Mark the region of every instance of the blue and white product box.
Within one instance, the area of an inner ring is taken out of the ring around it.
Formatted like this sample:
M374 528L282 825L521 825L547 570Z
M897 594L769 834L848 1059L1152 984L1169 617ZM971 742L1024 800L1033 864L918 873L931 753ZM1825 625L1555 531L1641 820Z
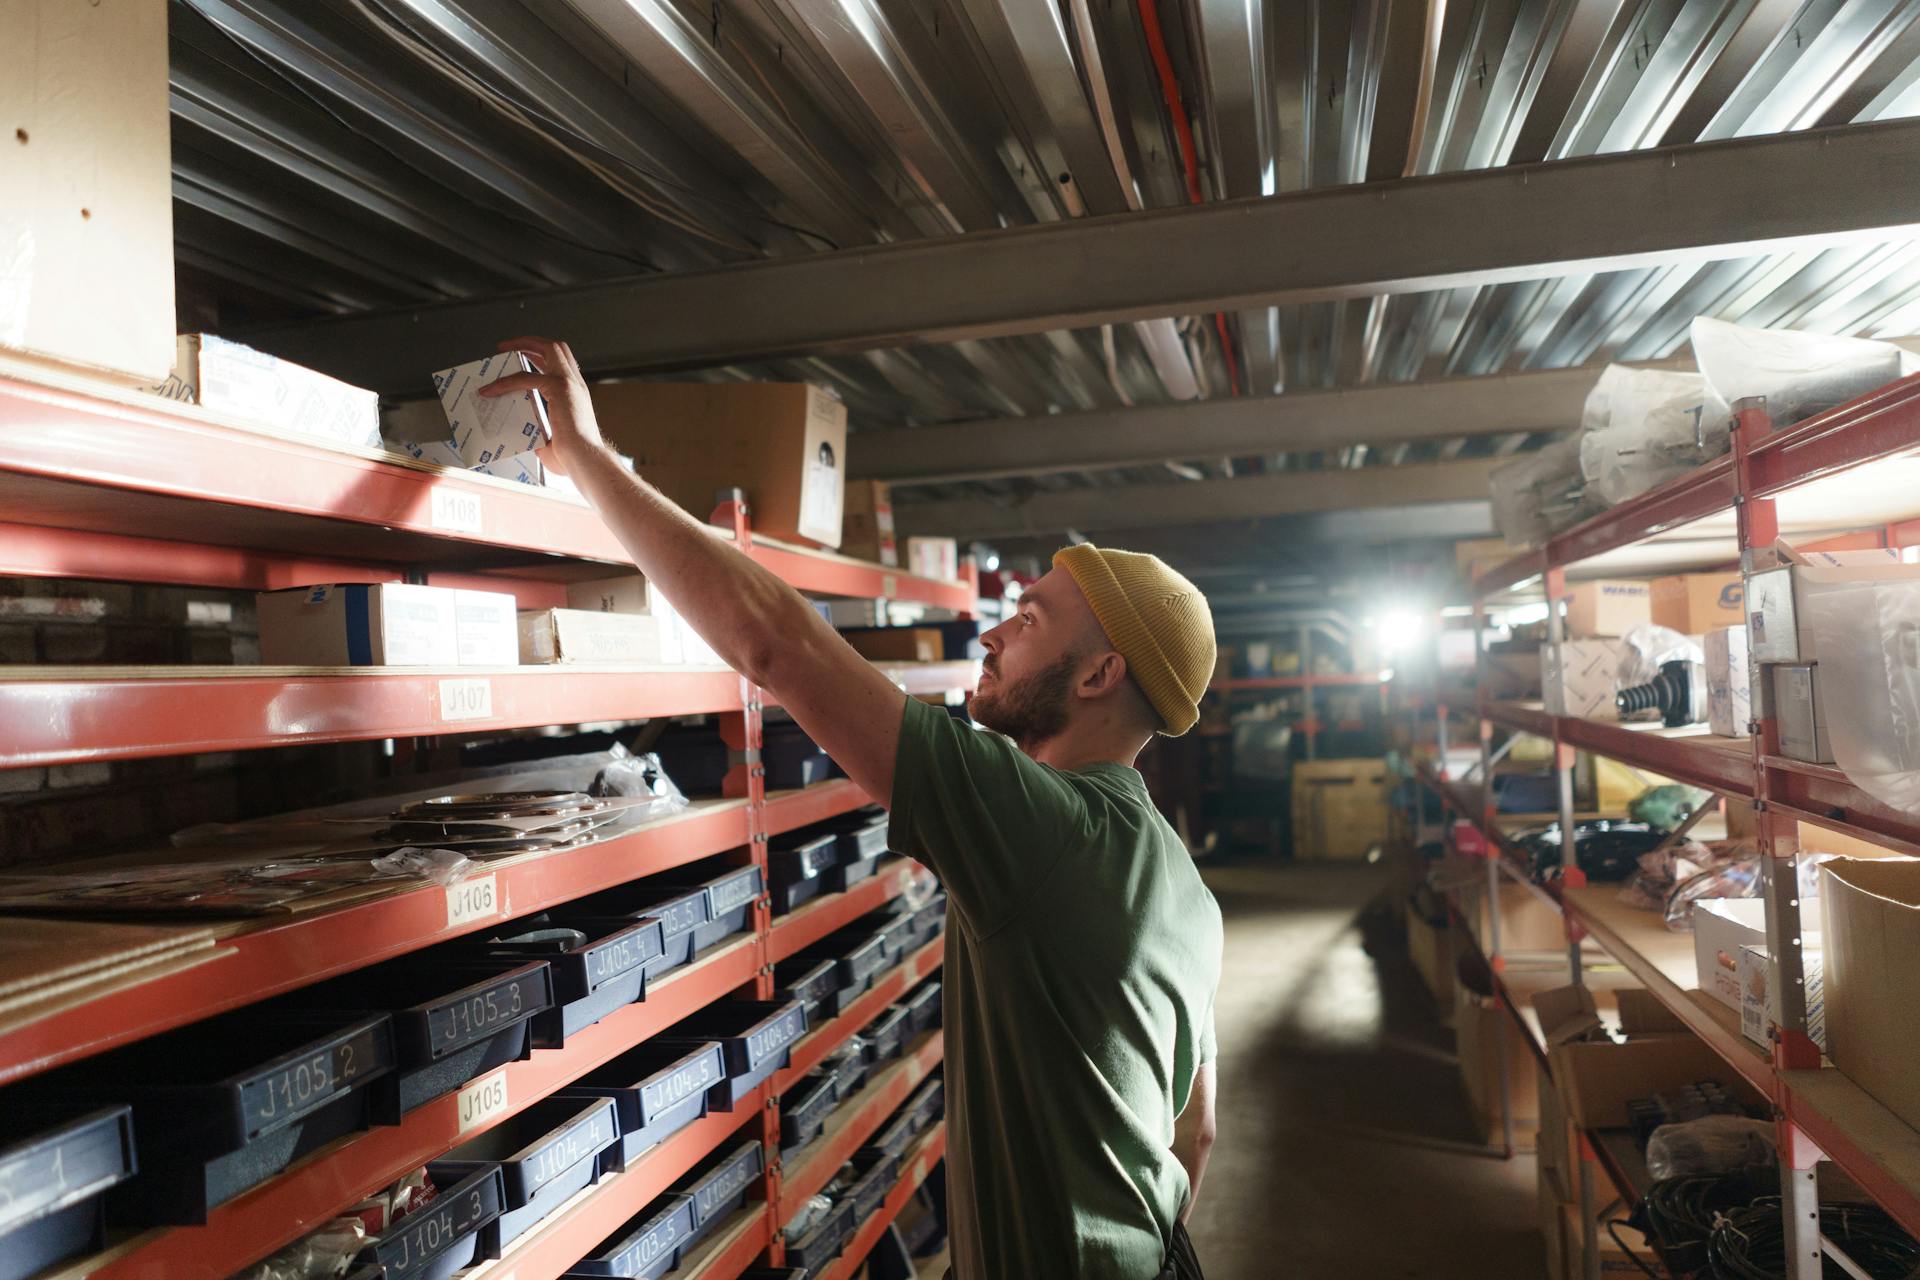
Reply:
M322 585L261 593L257 597L262 663L277 666L457 666L460 658L455 590L400 583Z
M150 393L234 417L254 430L279 435L297 435L362 448L382 448L378 395L264 352L210 335L180 334L174 367L165 382L144 388Z
M455 613L458 664L464 666L514 666L520 661L516 598L508 593L458 589L453 592Z
M502 478L536 485L543 484L543 469L534 451L544 446L550 437L549 424L539 397L533 391L495 398L481 397L478 391L503 376L533 370L525 356L517 352L499 353L434 374L434 384L450 430L446 445L458 459L457 465ZM444 463L445 451L421 444L421 459Z

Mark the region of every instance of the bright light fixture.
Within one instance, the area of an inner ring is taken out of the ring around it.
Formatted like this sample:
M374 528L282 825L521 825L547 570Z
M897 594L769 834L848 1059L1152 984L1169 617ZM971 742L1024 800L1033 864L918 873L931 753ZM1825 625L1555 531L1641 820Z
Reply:
M1377 646L1384 653L1404 652L1418 644L1427 632L1427 619L1422 615L1409 610L1396 609L1387 611L1368 620L1368 625L1375 630Z

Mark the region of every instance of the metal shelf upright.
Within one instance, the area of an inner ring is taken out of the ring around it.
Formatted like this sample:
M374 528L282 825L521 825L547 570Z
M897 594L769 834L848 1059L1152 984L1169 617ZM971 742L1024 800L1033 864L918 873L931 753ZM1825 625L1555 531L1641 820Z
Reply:
M1746 741L1552 715L1537 705L1477 697L1482 798L1475 804L1446 776L1444 716L1441 765L1422 779L1487 837L1490 884L1502 866L1519 875L1492 804L1493 732L1502 729L1546 738L1552 745L1561 831L1573 830L1573 767L1577 751L1588 751L1722 794L1754 808L1774 984L1785 995L1769 1053L1749 1043L1727 1012L1692 987L1692 954L1656 923L1643 927L1603 889L1589 888L1574 859L1576 841L1563 839L1559 900L1567 922L1570 978L1580 983L1582 941L1589 937L1627 968L1740 1074L1772 1097L1778 1119L1784 1220L1792 1280L1818 1280L1822 1267L1813 1169L1821 1160L1832 1160L1909 1230L1920 1235L1920 1133L1875 1102L1840 1071L1825 1067L1806 1029L1797 859L1800 824L1808 823L1909 853L1920 853L1920 816L1893 810L1861 792L1837 769L1782 758L1758 662L1749 665L1757 712ZM1728 556L1748 575L1777 563L1776 541L1786 529L1777 502L1802 486L1920 449L1920 376L1902 379L1816 417L1775 431L1761 401L1743 401L1733 407L1731 453L1574 527L1475 578L1473 607L1478 674L1483 676L1488 598L1538 580L1549 605L1549 642L1556 658L1565 638L1566 573L1575 566L1732 511L1736 531ZM1598 1276L1591 1199L1601 1168L1589 1149L1580 1164L1589 1278ZM1912 543L1920 528L1909 518L1878 529L1881 546ZM1825 524L1828 530L1858 525L1839 508ZM1490 940L1496 972L1500 967L1497 921Z

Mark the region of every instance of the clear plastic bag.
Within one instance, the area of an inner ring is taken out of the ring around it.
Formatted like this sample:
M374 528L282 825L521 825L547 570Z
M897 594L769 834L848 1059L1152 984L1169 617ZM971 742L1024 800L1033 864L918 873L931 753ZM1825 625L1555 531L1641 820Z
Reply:
M1495 527L1510 544L1521 549L1541 545L1555 533L1602 509L1600 502L1586 498L1586 481L1581 470L1579 437L1572 437L1546 446L1491 471L1489 479L1490 496Z
M1701 645L1693 639L1672 629L1651 623L1642 623L1630 628L1622 639L1623 647L1617 669L1617 687L1625 688L1647 683L1659 675L1662 664L1676 660L1704 663L1704 653Z
M1697 364L1715 393L1729 405L1746 397L1765 397L1768 414L1776 427L1788 425L1851 400L1920 369L1920 359L1890 343L1798 331L1751 328L1701 316L1692 322L1692 345Z
M651 804L633 806L627 815L630 819L651 820L686 809L690 803L667 773L657 753L634 754L617 744L607 752L608 762L596 773L587 794L597 797L615 797L633 800L649 800Z
M234 1280L315 1280L319 1278L344 1276L367 1240L367 1232L362 1223L353 1217L333 1220L306 1237L284 1248L269 1258L240 1273Z
M1920 812L1920 580L1823 585L1799 606L1812 615L1819 658L1817 690L1836 761L1852 782L1884 804L1908 812Z
M1668 929L1675 932L1693 932L1692 917L1695 902L1709 898L1750 898L1759 896L1761 863L1758 852L1744 849L1738 856L1716 862L1701 872L1678 882L1669 894L1664 907L1665 922Z
M1777 1160L1773 1122L1732 1115L1711 1115L1688 1121L1660 1126L1651 1135L1647 1150L1647 1172L1656 1181L1685 1176L1721 1176L1774 1164Z
M834 1207L834 1202L828 1196L817 1194L807 1200L782 1229L782 1235L789 1244L799 1242L824 1220Z
M476 863L453 850L405 846L370 861L377 876L384 878L423 878L444 886L450 886L463 880L474 870Z
M1580 461L1585 482L1608 504L1618 503L1685 473L1729 450L1729 409L1701 374L1610 365L1602 373L1583 409Z

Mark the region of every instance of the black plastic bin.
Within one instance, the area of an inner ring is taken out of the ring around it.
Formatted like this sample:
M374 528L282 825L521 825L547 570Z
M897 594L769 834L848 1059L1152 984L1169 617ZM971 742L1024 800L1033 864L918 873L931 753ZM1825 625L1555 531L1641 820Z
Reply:
M762 891L761 871L757 866L748 865L731 869L698 885L663 886L663 891L681 893L699 891L707 894L707 919L692 928L691 949L697 954L727 938L750 928L751 907Z
M947 907L947 897L943 892L917 909L914 914L918 940L917 945L922 945L941 935L945 930Z
M690 1243L700 1240L729 1215L744 1207L750 1190L765 1167L765 1154L762 1144L756 1141L745 1141L736 1144L694 1171L672 1189L693 1201L693 1222Z
M553 1007L552 972L546 960L514 965L510 960L442 952L409 956L358 971L291 994L281 1007L291 1010L385 1011L391 1014L399 1068L399 1103L403 1113L447 1094L494 1069L531 1056L530 1025L535 1016Z
M907 1119L916 1136L927 1131L944 1116L944 1083L942 1078L936 1076L923 1084L904 1105L901 1112Z
M827 779L831 773L831 762L826 755L796 723L782 722L763 726L762 761L765 771L766 788L780 790L798 789Z
M906 1009L898 1005L889 1006L860 1033L867 1043L869 1064L876 1066L899 1056L908 1034L909 1015Z
M103 1246L106 1192L134 1177L138 1169L132 1113L127 1106L113 1106L62 1122L24 1125L20 1116L10 1115L0 1125L0 1280L20 1280Z
M880 859L863 859L850 862L842 861L822 873L821 881L824 892L845 892L858 883L871 877L879 864Z
M662 925L663 953L643 965L649 982L690 961L694 955L696 929L712 922L711 899L704 886L673 887L657 881L640 880L599 893L570 904L564 910L570 914L631 918L636 920L657 919Z
M840 857L836 836L831 831L821 832L816 828L807 831L788 833L774 838L768 852L774 914L785 914L819 895L825 888L824 875L836 866Z
M644 998L648 964L665 954L664 927L659 920L564 914L563 919L544 915L515 930L472 945L476 951L499 958L523 961L546 960L551 966L556 1006L534 1017L531 1038L536 1048L563 1048L566 1039L621 1008Z
M572 1085L557 1092L556 1097L608 1098L614 1102L621 1137L602 1154L602 1169L622 1170L669 1136L708 1114L708 1092L726 1081L725 1053L719 1041L665 1044L656 1040L645 1043L587 1073Z
M805 1008L798 1002L723 1001L689 1016L654 1042L662 1045L685 1044L690 1047L711 1040L719 1041L725 1053L727 1078L709 1089L708 1104L712 1110L730 1111L756 1087L790 1062L790 1047L806 1033Z
M917 988L900 1003L908 1012L910 1033L917 1035L932 1029L940 1024L942 991L939 981L930 981Z
M890 908L866 917L862 923L869 924L875 935L883 940L887 962L889 966L905 958L917 946L918 932L916 913L897 902Z
M725 778L731 765L731 752L716 730L709 728L672 729L662 736L653 747L663 767L682 793L687 796L719 796L722 792Z
M202 1224L210 1210L278 1174L296 1159L351 1133L398 1120L395 1027L384 1013L334 1013L313 1017L249 1008L153 1037L27 1082L15 1095L28 1111L70 1113L94 1107L131 1103L142 1172L109 1195L109 1219L132 1226Z
M898 1181L899 1173L899 1156L875 1153L855 1156L855 1165L861 1172L846 1194L852 1206L852 1228L855 1232L878 1210Z
M840 986L838 959L789 958L776 964L774 973L776 994L782 999L799 1001L805 1008L810 1026L819 1024L821 1008Z
M837 964L842 989L854 988L864 992L873 977L887 967L886 939L873 932L871 925L856 924L826 937L797 953L798 957L813 960L834 959Z
M367 1244L355 1258L355 1265L383 1267L386 1280L445 1280L455 1272L485 1258L484 1238L487 1228L500 1216L503 1206L502 1172L497 1165L484 1165L452 1185L441 1187L432 1202L399 1220L387 1233Z
M887 812L878 806L868 806L851 814L843 815L832 820L831 824L842 864L876 859L888 849L889 820Z
M654 1280L676 1267L681 1253L691 1241L693 1226L693 1198L680 1193L668 1193L648 1205L584 1258L572 1265L567 1276L624 1277L633 1280Z
M606 1098L555 1097L541 1100L427 1165L437 1186L461 1180L489 1165L498 1165L502 1175L502 1214L488 1226L484 1248L493 1257L571 1197L599 1179L601 1154L619 1141L619 1129L613 1100Z
M782 1151L788 1151L810 1142L819 1134L839 1103L839 1087L837 1077L832 1073L815 1072L805 1077L781 1096L780 1110Z
M825 1217L814 1228L798 1241L787 1241L785 1259L811 1273L817 1273L829 1262L840 1254L853 1233L852 1201L844 1199L835 1204Z

